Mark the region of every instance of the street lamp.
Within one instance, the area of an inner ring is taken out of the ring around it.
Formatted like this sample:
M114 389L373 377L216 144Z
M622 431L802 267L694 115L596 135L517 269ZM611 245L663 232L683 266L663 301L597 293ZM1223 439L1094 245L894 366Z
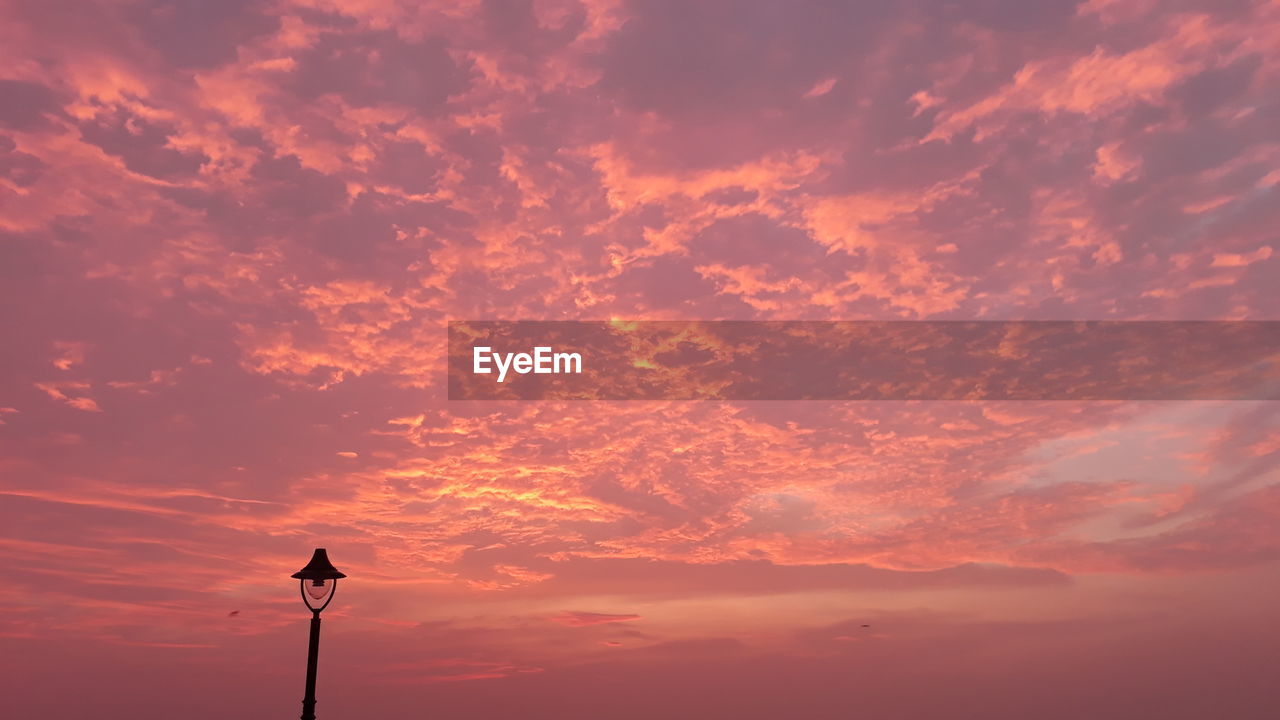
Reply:
M332 600L336 587L337 580L346 576L332 565L324 548L316 548L310 561L305 567L290 576L300 580L300 591L305 604L312 612L310 632L305 692L301 720L315 720L315 688L320 627L320 613Z

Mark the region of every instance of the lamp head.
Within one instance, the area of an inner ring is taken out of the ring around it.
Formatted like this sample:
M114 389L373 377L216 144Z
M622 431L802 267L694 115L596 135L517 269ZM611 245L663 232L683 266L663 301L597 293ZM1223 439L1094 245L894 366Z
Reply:
M308 564L300 570L292 575L293 578L307 580L335 580L347 576L335 568L330 561L325 548L316 548Z
M290 577L300 580L302 597L308 608L317 613L324 609L332 599L337 580L347 576L332 565L324 548L316 548L308 564Z

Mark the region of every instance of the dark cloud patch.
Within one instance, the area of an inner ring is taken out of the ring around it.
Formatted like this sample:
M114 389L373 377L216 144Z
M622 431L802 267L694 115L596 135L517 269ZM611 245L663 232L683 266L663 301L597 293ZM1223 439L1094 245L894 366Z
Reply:
M758 192L747 188L739 187L727 187L712 191L703 196L704 199L717 204L730 206L750 203L756 200L758 196Z
M271 12L270 4L249 0L148 0L128 8L127 16L146 45L157 51L168 66L184 69L206 69L236 60L238 47L277 30L280 24L279 16Z
M480 10L480 19L489 35L506 54L517 54L529 59L551 52L576 38L585 26L586 10L580 5L565 9L565 13L553 27L544 27L540 25L531 0L484 0Z
M56 272L59 267L59 251L55 243L49 242L49 238L43 234L0 232L0 281L0 296L5 297L7 306L11 308L21 307L21 297L26 288L20 290L19 285L26 285L34 282L36 278Z
M54 119L63 115L59 95L47 86L37 83L16 80L0 79L0 126L20 131L32 131L46 128L53 124Z
M286 221L282 215L269 213L260 206L249 206L229 191L210 191L197 188L175 187L157 189L158 194L183 207L200 212L213 230L217 232L224 247L231 252L251 252L265 236L284 225Z
M288 155L280 157L263 158L252 168L251 175L262 184L254 195L265 204L268 214L279 214L296 218L307 217L326 212L346 201L346 184L340 179L303 166L297 156Z
M1236 60L1228 65L1203 71L1187 79L1169 92L1170 98L1179 105L1184 113L1196 116L1212 113L1223 105L1246 93L1252 80L1262 63L1261 57L1254 54Z
M1060 30L1074 21L1075 0L1036 4L986 0L972 4L799 2L787 4L712 2L689 5L662 1L632 3L627 22L596 60L602 74L596 89L630 112L651 114L662 122L612 123L630 158L644 168L702 168L739 163L771 153L811 148L818 137L828 149L845 144L858 150L848 161L860 164L886 149L907 146L929 134L937 109L923 109L911 98L934 85L939 69L961 57L982 57L947 83L946 102L955 107L978 101L1009 81L1030 57L1054 51L1087 53L1091 47L1074 47L1079 39ZM991 47L977 47L972 25L983 26L981 43Z
M501 177L502 145L501 138L492 130L481 128L465 128L447 135L444 144L447 150L460 156L466 162L460 169L468 182L492 186L506 181Z
M367 264L387 255L389 245L397 240L396 231L383 207L386 199L370 193L363 193L352 200L349 207L326 217L322 222L317 223L311 232L306 234L304 241L326 256L348 263L357 264Z
M563 217L571 217L580 223L589 223L605 221L611 214L605 189L596 182L597 177L594 167L584 160L572 158L561 158L555 165L556 173L547 183L552 192L547 202L553 212Z
M779 493L769 498L767 502L757 503L744 509L750 520L743 525L741 530L744 534L767 533L800 533L813 532L824 525L823 521L814 514L818 504L806 498Z
M430 155L421 144L413 141L388 141L383 147L375 164L371 171L372 175L380 180L385 180L409 193L420 194L429 192L436 187L436 175L445 165L441 158Z
M1143 101L1135 103L1129 108L1121 113L1119 126L1117 128L1118 132L1125 135L1138 133L1146 129L1157 126L1169 119L1172 113L1171 108L1165 105L1158 105Z
M509 39L515 35L536 28L537 22L531 0L484 0L481 5L481 15L486 28L496 36L502 39Z
M448 281L449 290L457 295L457 303L451 312L453 317L506 319L518 312L522 316L537 316L563 312L554 302L558 279L549 273L545 275L523 275L515 272L508 276L486 272L482 269L467 269L455 273ZM531 246L533 241L525 239Z
M676 525L696 519L691 511L674 504L660 494L654 492L651 485L628 485L611 476L601 476L593 479L587 488L587 494L614 506L626 509L668 526Z
M1186 122L1149 123L1144 132L1134 134L1126 145L1127 151L1142 158L1142 180L1148 185L1179 181L1178 193L1194 194L1202 200L1214 194L1203 184L1197 184L1195 174L1220 166L1235 158L1242 157L1254 144L1274 142L1277 125L1280 121L1280 103L1270 96L1259 97L1250 93L1249 88L1260 62L1256 56L1248 56L1228 65L1208 70L1193 76L1170 91L1169 97L1186 116ZM1248 113L1215 113L1228 104L1240 101L1246 102ZM1153 200L1169 199L1169 186L1151 196Z
M329 94L338 95L351 104L364 107L387 103L403 105L425 113L438 112L450 95L464 91L469 85L470 69L457 63L448 51L447 41L437 36L414 42L406 42L389 30L363 33L325 33L317 43L297 56L297 66L290 78L289 87L302 98L313 99Z
M920 171L940 148L921 154L922 164L913 157L883 157L888 148L908 148L933 130L936 109L922 109L912 97L933 85L939 64L976 52L972 39L954 32L962 21L986 25L997 21L1036 30L1056 29L1072 11L1074 2L1019 10L999 1L972 8L963 4L915 12L909 4L801 2L782 5L709 2L675 8L666 2L636 3L629 20L598 59L603 74L596 89L630 111L653 114L664 122L611 122L632 160L644 168L702 168L739 163L775 152L813 148L818 137L826 147L854 147L846 161L847 172L858 173L864 165L896 164L896 171ZM1010 80L1031 54L1033 41L1005 32L994 47L980 50L983 61L948 84L947 101L959 105L976 102ZM1054 33L1044 32L1035 43L1053 43Z
M158 192L181 206L202 212L227 249L238 252L250 252L264 241L284 237L302 238L304 246L328 246L335 250L345 245L337 239L350 229L350 223L334 220L335 216L350 211L346 184L342 178L305 167L296 155L263 156L250 168L248 181L235 190L192 188L163 188ZM378 219L382 228L386 219Z
M629 107L684 118L764 109L794 103L808 87L868 48L877 28L894 12L892 3L799 2L782 5L767 3L703 2L690 5L673 0L632 3L631 17L613 39L600 60L604 73L599 89L615 94Z
M28 187L33 185L40 177L48 166L35 155L18 151L14 142L10 137L0 136L0 176L20 187Z
M515 108L504 120L504 132L536 152L552 157L562 148L582 147L610 140L617 121L616 109L605 97L592 93L575 92L559 89L540 94L526 107Z
M644 308L659 310L686 308L690 310L706 308L708 303L715 298L715 286L699 274L682 258L671 256L662 256L651 260L643 260L631 265L612 284L612 289L639 309Z
M169 137L175 128L169 125L149 121L123 109L101 111L91 120L80 122L80 133L85 142L97 146L110 155L121 158L129 170L160 179L173 179L195 174L209 158L199 151L169 147Z
M1274 167L1263 155L1249 162L1253 148L1273 141L1280 118L1280 102L1255 103L1247 115L1226 117L1207 108L1237 100L1252 72L1252 61L1244 61L1192 79L1172 93L1186 110L1186 121L1155 127L1135 136L1125 144L1125 151L1141 159L1139 176L1097 194L1092 209L1105 226L1112 228L1127 257L1151 256L1166 258L1198 248L1249 251L1275 238L1259 229L1275 225L1274 190L1259 183ZM1241 282L1199 290L1196 314L1210 317L1229 312L1242 292L1255 293L1260 300L1267 297L1266 284L1246 275ZM1161 267L1140 270L1151 283L1161 283ZM1222 198L1220 205L1198 210L1198 206ZM1206 79L1221 78L1206 86ZM1275 304L1263 302L1261 309Z
M924 187L960 176L983 162L990 150L973 141L973 131L969 130L946 141L936 140L925 143L909 143L889 150L875 145L860 145L845 153L843 163L833 170L831 177L819 185L823 190L836 193L880 191L907 191Z
M900 12L890 3L839 3L805 2L788 4L717 2L684 3L662 0L632 4L629 19L597 60L602 74L596 90L633 113L654 113L666 123L656 128L649 122L617 127L634 161L650 166L705 167L737 163L778 149L802 147L847 125L851 109L867 93L870 80L857 71L877 48L878 34ZM838 78L838 88L816 101L803 98L811 88L829 78Z
M718 263L731 267L749 265L766 266L780 275L829 269L831 264L826 262L826 249L817 243L803 230L782 226L759 213L718 220L700 232L691 242L689 249L693 264Z
M244 146L266 151L270 151L270 145L258 128L238 127L233 127L228 129L227 134L235 141Z
M938 19L943 22L967 22L983 26L994 30L1012 32L1047 31L1058 31L1074 17L1082 0L1046 0L1030 3L1019 0L966 0L962 2L938 3L923 3L926 7L940 11Z

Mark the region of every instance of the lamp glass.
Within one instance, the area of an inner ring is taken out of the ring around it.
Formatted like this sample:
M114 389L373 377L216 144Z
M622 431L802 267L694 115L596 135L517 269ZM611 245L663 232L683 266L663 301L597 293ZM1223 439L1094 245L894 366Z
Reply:
M308 607L314 610L323 608L334 591L336 584L336 579L301 579L304 600Z
M331 580L317 579L308 582L304 581L307 593L314 599L322 599L330 592L332 584Z

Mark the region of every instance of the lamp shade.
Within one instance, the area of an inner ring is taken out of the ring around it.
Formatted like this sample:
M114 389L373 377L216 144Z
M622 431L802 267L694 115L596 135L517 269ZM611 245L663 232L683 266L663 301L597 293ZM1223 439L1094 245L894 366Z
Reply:
M307 580L335 580L347 576L335 568L330 561L324 548L316 548L308 564L290 577Z

